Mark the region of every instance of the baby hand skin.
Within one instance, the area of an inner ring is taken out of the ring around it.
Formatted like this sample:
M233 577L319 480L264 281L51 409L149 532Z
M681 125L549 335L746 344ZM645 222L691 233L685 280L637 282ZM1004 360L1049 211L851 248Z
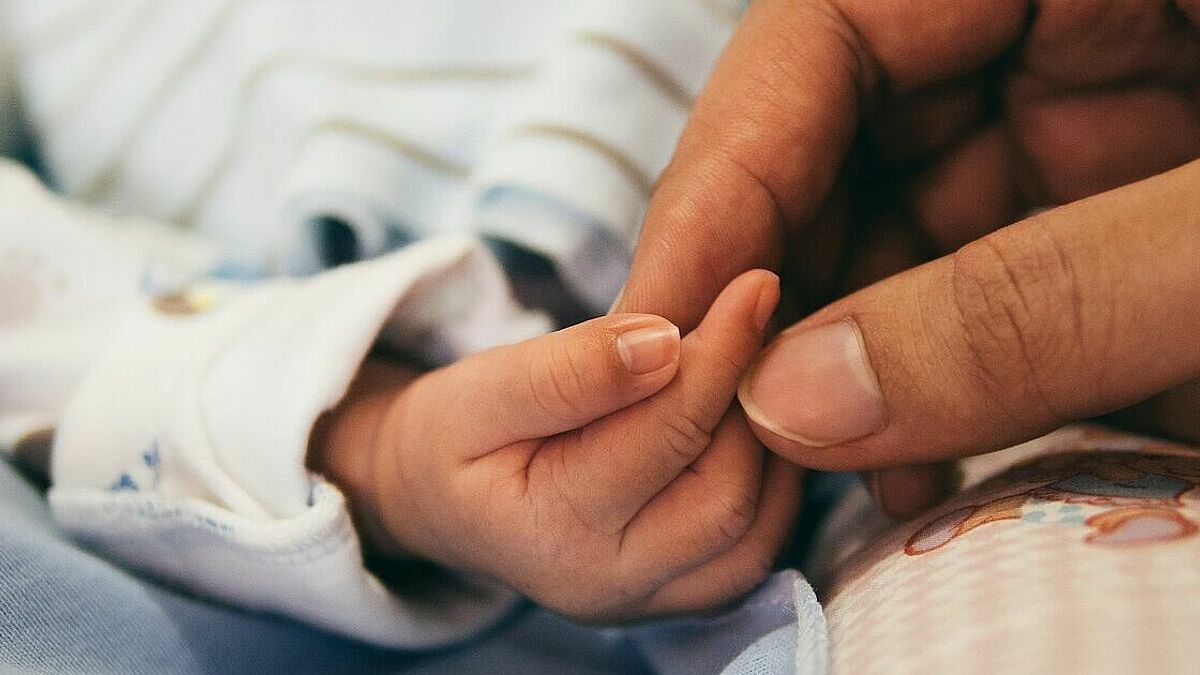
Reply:
M540 338L483 352L417 378L396 365L368 362L345 400L319 423L310 450L310 464L344 489L367 547L383 555L425 558L453 569L497 578L552 610L582 620L613 621L708 609L743 594L764 579L793 525L799 500L797 469L765 453L732 403L739 380L759 349L780 293L776 276L762 270L745 273L724 289L698 328L682 339L676 327L658 316L630 314L602 317Z

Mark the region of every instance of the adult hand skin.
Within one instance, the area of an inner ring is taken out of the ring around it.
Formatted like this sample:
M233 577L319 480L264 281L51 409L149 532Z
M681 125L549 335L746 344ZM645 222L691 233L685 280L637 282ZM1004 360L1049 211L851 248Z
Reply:
M890 469L874 474L874 491L887 511L905 516L931 505L947 488L936 462L1008 446L1070 421L1126 409L1123 418L1162 433L1200 439L1200 161L1200 22L1200 0L1121 2L1074 0L963 2L955 0L757 0L747 15L701 97L653 199L627 286L615 309L662 314L687 331L729 279L754 266L780 269L798 317L815 305L924 260L933 260L846 296L791 327L769 345L741 388L742 404L763 443L799 465L822 469ZM1036 207L1066 205L1016 222Z

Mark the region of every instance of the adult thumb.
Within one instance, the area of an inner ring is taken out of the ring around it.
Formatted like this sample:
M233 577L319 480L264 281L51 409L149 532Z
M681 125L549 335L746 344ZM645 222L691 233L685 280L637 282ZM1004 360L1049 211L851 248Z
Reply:
M1119 409L1200 375L1200 164L1199 160L1164 174L1025 219L968 245L953 254L885 280L833 304L780 334L763 352L742 383L739 396L758 437L773 450L801 466L840 470L917 465L993 450L1036 436L1066 422Z

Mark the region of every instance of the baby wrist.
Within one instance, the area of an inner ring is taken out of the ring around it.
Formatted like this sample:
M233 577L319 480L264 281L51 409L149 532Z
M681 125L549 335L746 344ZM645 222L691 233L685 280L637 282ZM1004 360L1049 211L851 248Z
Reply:
M379 496L392 491L380 481L386 481L387 475L376 470L387 417L400 394L416 376L416 371L399 364L368 358L341 402L321 417L314 426L309 445L308 464L310 469L323 475L344 493L365 551L370 555L391 558L410 557L396 541L389 528L382 522Z

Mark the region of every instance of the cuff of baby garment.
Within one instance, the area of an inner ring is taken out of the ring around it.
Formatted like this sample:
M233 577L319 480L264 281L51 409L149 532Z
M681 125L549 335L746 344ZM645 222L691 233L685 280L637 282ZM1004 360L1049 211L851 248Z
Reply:
M408 648L436 647L465 638L494 623L510 609L516 596L492 581L462 578L411 594L395 594L364 568L360 545L339 489L304 469L308 438L316 418L339 402L371 346L379 339L429 359L442 359L546 331L545 318L522 310L511 298L499 266L476 240L456 237L426 242L371 262L342 267L305 280L276 280L249 287L210 286L152 300L129 320L83 380L60 422L54 451L50 503L59 521L77 537L120 563L197 593L247 608L271 611L376 644Z

